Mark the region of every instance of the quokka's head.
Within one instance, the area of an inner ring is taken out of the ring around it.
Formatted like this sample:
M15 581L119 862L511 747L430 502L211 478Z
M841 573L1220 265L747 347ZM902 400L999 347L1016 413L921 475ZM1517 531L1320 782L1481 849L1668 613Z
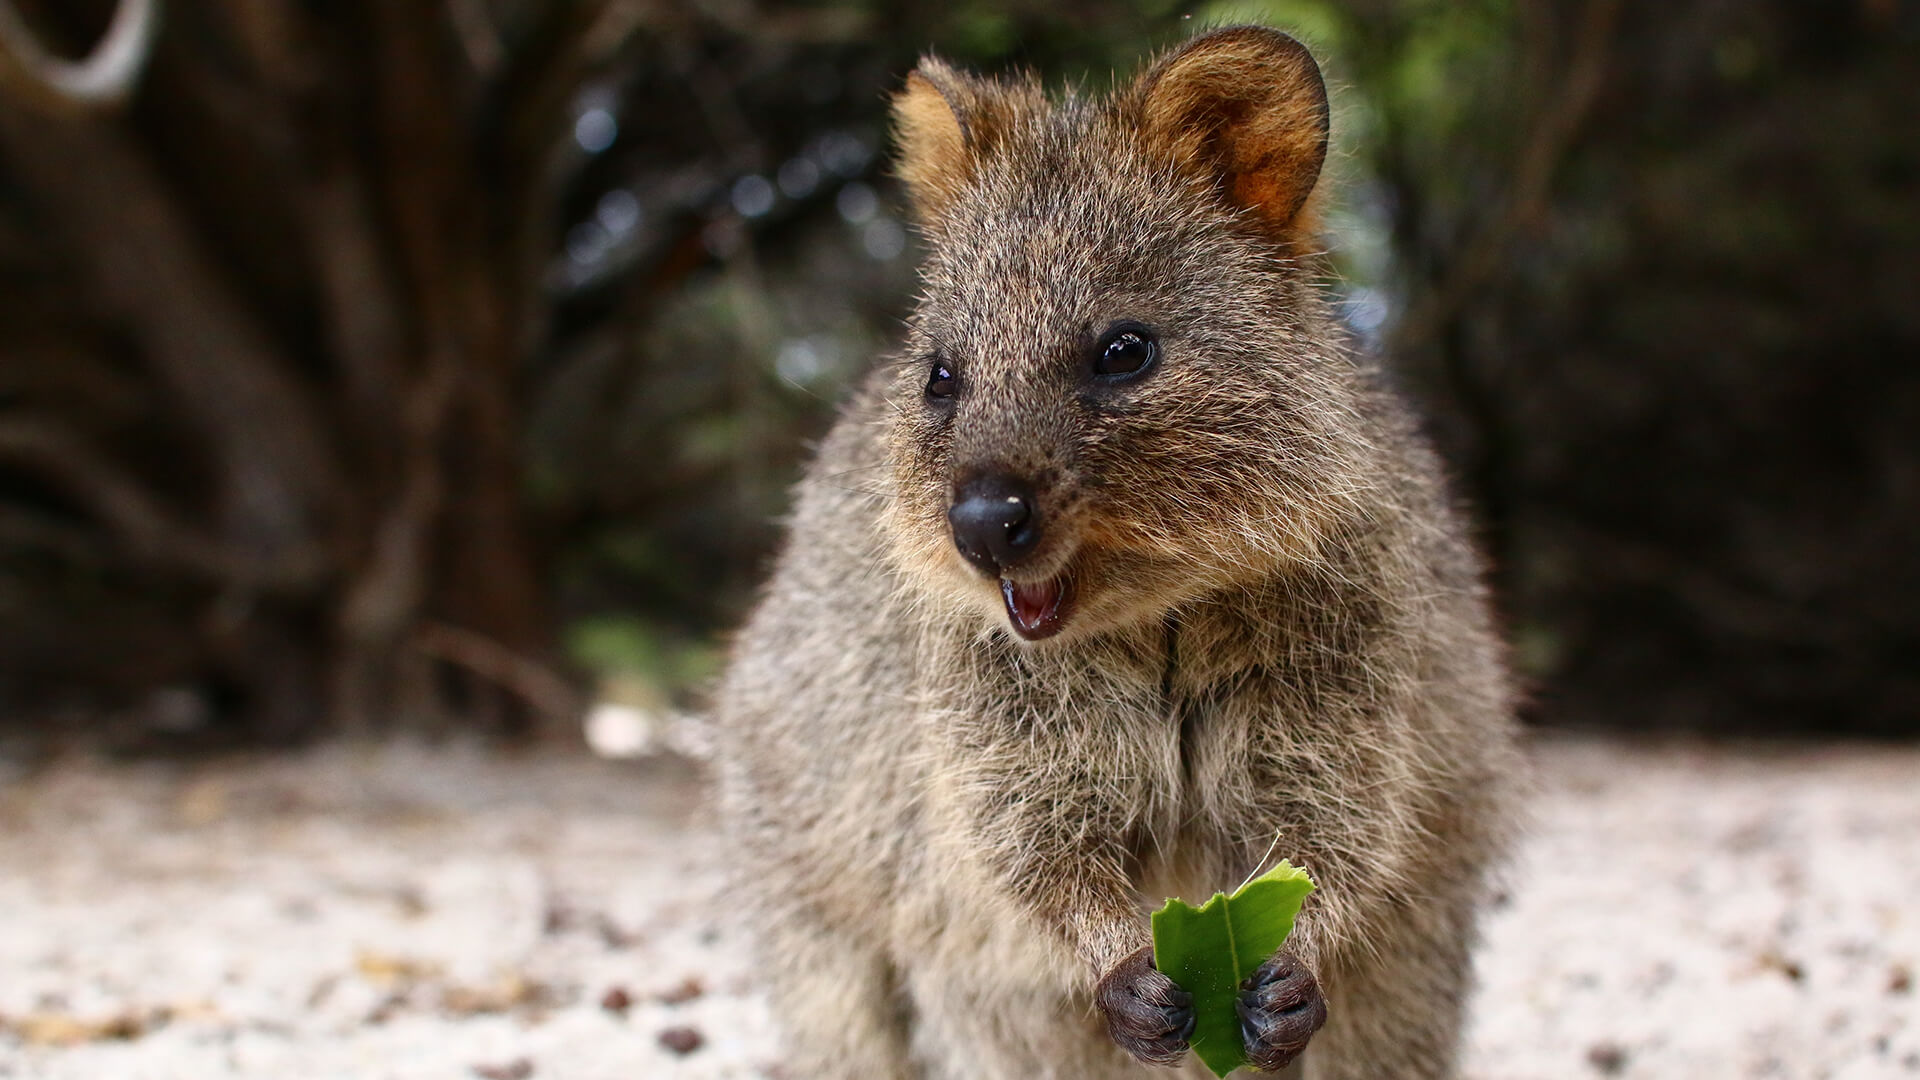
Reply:
M896 560L937 599L970 609L1027 640L1068 640L1155 618L1181 604L1270 575L1312 555L1320 538L1363 499L1366 429L1351 370L1316 288L1309 205L1326 153L1329 107L1317 64L1293 38L1266 28L1233 27L1194 38L1107 98L1050 101L1035 82L985 80L924 59L894 101L900 168L930 246L920 300L889 392L890 530Z

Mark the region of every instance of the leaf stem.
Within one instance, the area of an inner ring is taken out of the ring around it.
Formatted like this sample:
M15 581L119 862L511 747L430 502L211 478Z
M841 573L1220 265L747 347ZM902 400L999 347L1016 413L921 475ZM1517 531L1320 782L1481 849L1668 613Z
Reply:
M1261 858L1254 864L1254 868L1234 892L1238 892L1267 869L1271 869L1268 862L1275 850L1281 837L1282 830L1277 828L1272 842Z

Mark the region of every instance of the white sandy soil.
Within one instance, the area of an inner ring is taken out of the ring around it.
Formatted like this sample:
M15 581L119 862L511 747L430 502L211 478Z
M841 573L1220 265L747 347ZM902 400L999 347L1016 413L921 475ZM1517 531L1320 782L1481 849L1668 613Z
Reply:
M743 943L729 930L697 765L673 756L620 764L552 751L512 757L470 747L334 746L295 756L129 766L78 760L0 777L0 1078L7 1080L223 1080L236 1077L701 1080L771 1076L777 1054ZM1734 748L1687 743L1646 744L1561 736L1538 742L1535 826L1489 925L1466 1074L1479 1080L1920 1077L1920 748L1896 746Z

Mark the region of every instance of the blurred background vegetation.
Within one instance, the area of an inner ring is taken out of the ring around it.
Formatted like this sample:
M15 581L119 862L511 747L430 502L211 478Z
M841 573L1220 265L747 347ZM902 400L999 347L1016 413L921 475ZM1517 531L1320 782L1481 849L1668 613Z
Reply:
M1358 341L1384 356L1425 410L1493 551L1499 598L1541 721L1728 730L1920 732L1920 10L1903 0L1568 0L1295 0L1186 6L1167 0L952 3L551 0L0 0L0 725L32 741L103 732L125 748L284 741L387 728L565 731L593 696L694 707L776 539L785 492L847 381L890 344L912 296L917 245L886 167L885 99L924 48L985 71L1023 67L1094 90L1200 26L1249 19L1290 29L1316 49L1336 93L1332 281Z

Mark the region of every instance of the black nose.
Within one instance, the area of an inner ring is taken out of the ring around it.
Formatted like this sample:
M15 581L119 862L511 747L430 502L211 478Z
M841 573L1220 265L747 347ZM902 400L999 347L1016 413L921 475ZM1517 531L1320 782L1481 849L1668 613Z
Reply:
M972 480L960 487L947 514L958 551L986 574L997 576L1022 560L1034 550L1041 537L1041 525L1030 489L1018 481L1005 475L990 475Z

